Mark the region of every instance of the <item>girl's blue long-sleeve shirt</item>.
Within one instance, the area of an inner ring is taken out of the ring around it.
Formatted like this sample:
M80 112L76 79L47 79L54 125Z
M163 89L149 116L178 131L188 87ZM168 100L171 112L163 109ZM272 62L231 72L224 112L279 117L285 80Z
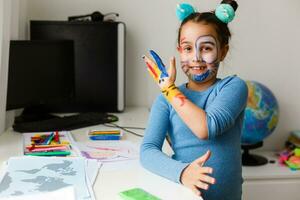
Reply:
M240 140L245 108L247 103L248 90L245 82L236 76L230 76L223 79L218 79L214 84L204 91L195 91L187 89L185 83L179 87L180 91L191 101L206 112L206 116L208 131L208 139L204 140L200 139L194 135L163 96L159 95L152 106L140 153L140 161L145 168L157 174L180 184L181 172L192 162L199 157L205 154L207 150L211 150L211 156L205 165L213 168L213 174L210 175L216 179L216 183L210 186L207 191L201 190L202 195L205 200L227 199L234 200L240 200L242 191L241 153L240 149L241 145ZM172 158L162 152L162 146L167 134L170 136L172 147L174 154Z

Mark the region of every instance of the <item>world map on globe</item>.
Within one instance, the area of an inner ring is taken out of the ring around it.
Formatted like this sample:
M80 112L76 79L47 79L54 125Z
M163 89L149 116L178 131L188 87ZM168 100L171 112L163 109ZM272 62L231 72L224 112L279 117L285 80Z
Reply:
M278 103L275 97L271 91L264 85L258 82L254 81L246 81L248 89L248 96L247 105L245 111L244 121L242 131L242 136L241 140L242 144L254 144L260 142L270 135L272 134L278 123L279 117L279 108Z

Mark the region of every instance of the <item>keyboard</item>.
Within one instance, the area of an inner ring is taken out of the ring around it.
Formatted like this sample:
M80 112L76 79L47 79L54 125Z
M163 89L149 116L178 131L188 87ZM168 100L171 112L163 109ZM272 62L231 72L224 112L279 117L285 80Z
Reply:
M106 123L114 122L118 120L119 119L115 116L110 114L104 113L92 112L89 112L85 113L81 113L76 115L61 117L56 116L54 118L37 121L25 122L20 122L16 123L13 125L13 129L18 132L24 133L25 132L36 132L59 131L66 131L85 127L95 125Z

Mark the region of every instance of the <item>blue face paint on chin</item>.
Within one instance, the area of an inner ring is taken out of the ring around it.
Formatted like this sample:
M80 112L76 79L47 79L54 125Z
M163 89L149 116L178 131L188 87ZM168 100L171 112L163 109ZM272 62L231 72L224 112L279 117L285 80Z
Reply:
M196 82L203 82L206 78L207 80L207 77L211 74L211 70L208 70L208 71L202 74L198 74L194 75L191 76L191 80L195 81Z

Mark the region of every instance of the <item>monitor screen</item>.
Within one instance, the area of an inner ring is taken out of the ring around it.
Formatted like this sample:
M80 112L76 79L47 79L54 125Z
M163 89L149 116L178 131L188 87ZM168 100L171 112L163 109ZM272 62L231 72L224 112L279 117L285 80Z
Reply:
M125 28L124 24L116 22L90 22L46 21L38 21L34 20L30 22L30 40L74 40L75 72L75 96L73 104L69 104L61 107L67 112L100 111L110 112L121 111L124 109L124 96L125 83L124 79L125 75L124 69L125 63L124 55L125 43Z
M10 41L8 80L7 99L6 109L9 110L21 108L32 107L41 105L42 106L58 104L69 101L74 95L74 52L73 41L66 40L62 41L16 41Z

